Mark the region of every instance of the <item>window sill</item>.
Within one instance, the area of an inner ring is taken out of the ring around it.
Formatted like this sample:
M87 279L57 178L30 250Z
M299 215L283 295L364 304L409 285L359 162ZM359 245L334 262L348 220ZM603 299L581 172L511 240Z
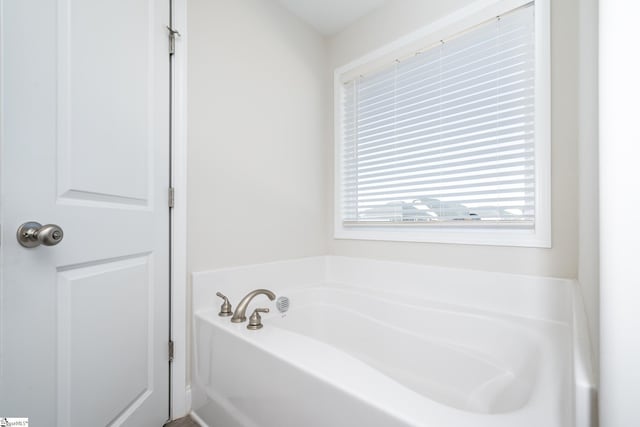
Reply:
M413 225L405 226L372 226L359 225L355 227L351 226L344 226L340 224L336 228L333 238L340 239L410 242L458 244L527 247L551 248L551 237L549 231L515 228L507 226L483 226L479 227L463 226L418 227Z

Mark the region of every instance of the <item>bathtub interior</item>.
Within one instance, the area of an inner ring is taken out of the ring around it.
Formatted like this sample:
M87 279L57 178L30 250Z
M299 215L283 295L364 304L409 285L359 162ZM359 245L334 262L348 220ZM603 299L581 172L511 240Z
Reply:
M403 302L388 295L379 296L356 289L328 285L288 293L292 308L283 316L274 315L265 320L272 327L278 327L316 339L354 356L408 388L435 401L462 410L489 414L515 411L527 403L534 385L539 359L535 336L524 328L486 314L424 306L412 301Z

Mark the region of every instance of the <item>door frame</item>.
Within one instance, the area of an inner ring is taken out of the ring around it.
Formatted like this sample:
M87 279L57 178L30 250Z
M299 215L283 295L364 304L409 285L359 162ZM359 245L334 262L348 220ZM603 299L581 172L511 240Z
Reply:
M172 4L172 27L180 33L175 42L175 52L172 56L171 64L172 68L171 163L171 184L174 189L174 206L171 213L171 248L170 261L171 265L170 290L171 294L170 315L171 330L170 337L174 344L173 360L170 367L170 388L169 411L171 420L188 414L191 410L190 388L187 381L187 344L187 313L187 190L187 0L171 0Z

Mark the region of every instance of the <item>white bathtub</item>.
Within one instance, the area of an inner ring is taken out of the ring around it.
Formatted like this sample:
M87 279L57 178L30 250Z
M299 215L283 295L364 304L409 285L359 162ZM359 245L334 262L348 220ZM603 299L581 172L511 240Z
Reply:
M433 300L432 295L420 295L398 286L376 286L366 287L326 282L277 288L277 283L267 287L291 299L291 309L282 316L264 295L254 299L247 314L257 307L269 307L271 312L263 316L264 329L248 331L245 324L235 324L217 314L218 306L199 303L194 316L194 416L203 424L213 427L339 427L343 426L416 427L564 427L575 426L573 342L571 329L567 323L497 312L484 308Z

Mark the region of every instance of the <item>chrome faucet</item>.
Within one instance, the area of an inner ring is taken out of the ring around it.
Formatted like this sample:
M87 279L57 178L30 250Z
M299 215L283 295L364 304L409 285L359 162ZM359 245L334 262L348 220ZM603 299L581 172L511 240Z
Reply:
M266 295L269 299L273 301L276 297L274 293L266 289L257 289L247 294L238 304L232 318L231 317L231 322L236 323L240 323L246 321L246 310L248 305L253 298L258 295L262 294Z

